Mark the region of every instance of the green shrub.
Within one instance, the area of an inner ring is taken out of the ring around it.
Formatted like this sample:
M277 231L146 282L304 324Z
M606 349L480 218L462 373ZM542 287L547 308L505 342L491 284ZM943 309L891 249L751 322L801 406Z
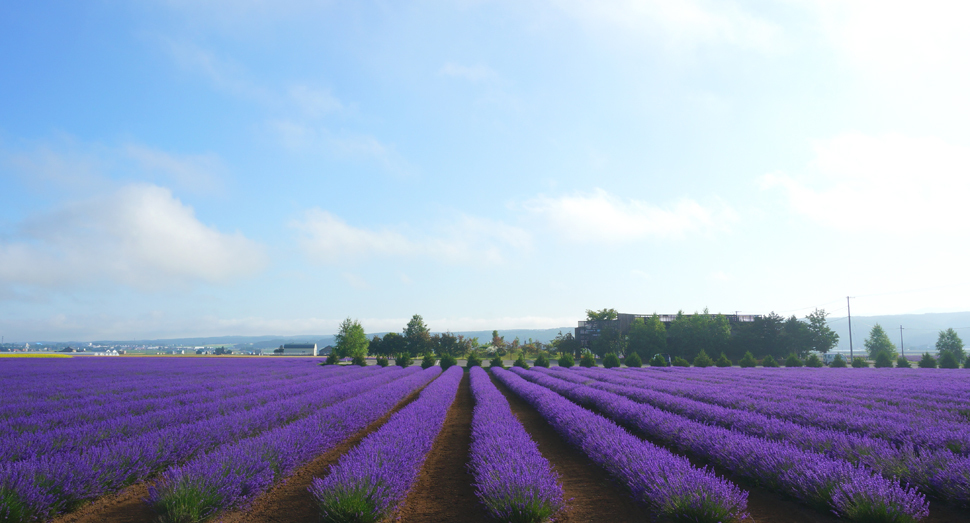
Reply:
M970 368L970 355L968 355L963 365L964 368Z
M877 355L874 363L874 367L879 368L892 368L892 361L889 355L886 351L880 351Z
M389 360L388 358L383 356L379 356L376 360L376 364L379 366L384 367L388 367L389 365Z
M761 365L764 367L779 367L778 362L769 354L762 360Z
M437 359L432 353L426 353L423 358L421 365L422 369L426 369L433 366L437 363Z
M911 362L903 356L899 356L896 361L896 367L899 368L912 368Z
M575 362L574 358L572 354L565 354L559 358L558 363L559 367L568 368L574 366Z
M530 368L530 366L527 362L524 357L524 355L520 354L518 358L513 362L513 366L518 367L520 367L526 369Z
M715 362L715 366L724 368L725 367L731 367L732 363L730 359L729 360L723 352L722 352L719 357Z
M861 357L855 357L850 365L854 368L868 368L869 366L867 362Z
M815 368L819 368L824 366L822 361L817 354L813 353L806 359L805 366Z
M751 352L747 351L739 362L739 366L743 368L752 368L756 366L757 362Z
M847 368L847 363L841 354L837 354L830 365L830 367L835 368Z
M534 361L533 365L537 367L541 367L550 368L550 361L545 353L540 353Z
M627 355L624 359L623 363L628 367L635 367L637 368L642 367L642 360L636 351L631 353L632 354Z
M364 356L360 355L357 355L353 357L352 362L353 365L363 366L367 366L367 362Z
M500 356L496 356L490 360L490 367L493 367L504 368L504 363L501 357Z
M395 360L395 366L406 367L410 366L413 362L413 360L409 353L400 353Z
M953 353L948 351L943 353L943 355L939 358L938 363L939 368L956 369L960 367L959 361Z
M481 367L482 363L482 359L478 355L473 352L468 357L466 361L466 368L476 367Z
M621 363L618 357L615 353L609 353L604 356L603 361L603 366L606 368L613 368L620 367Z
M589 352L585 352L582 356L579 363L579 366L589 368L597 366L594 355Z
M325 363L323 364L328 365L335 365L339 363L339 359L335 353L330 353L327 357Z
M446 354L440 357L439 364L441 366L442 370L446 370L451 367L457 365L457 359L453 356L449 354Z
M689 362L685 359L681 357L677 356L678 357L675 357L671 363L672 366L685 367L690 367L690 362Z
M802 367L803 363L793 352L785 359L785 367Z
M668 361L660 354L655 354L652 358L649 363L650 366L657 367L665 367L669 365Z
M713 365L714 361L708 356L704 350L701 350L699 354L694 358L693 365L696 367L708 367Z
M936 360L928 353L924 353L920 361L918 363L919 368L936 368L937 364Z

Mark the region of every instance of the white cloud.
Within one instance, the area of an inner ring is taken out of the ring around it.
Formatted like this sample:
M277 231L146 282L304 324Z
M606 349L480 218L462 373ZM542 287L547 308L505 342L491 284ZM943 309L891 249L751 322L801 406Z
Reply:
M499 75L493 70L487 66L482 64L478 64L473 66L465 66L449 62L447 63L439 70L439 74L464 79L473 82L493 82L499 80Z
M769 53L776 52L781 43L782 31L776 24L743 11L736 3L728 1L678 0L549 0L551 5L608 38L619 38L639 40L657 40L670 49L690 49L700 45L725 43Z
M175 155L140 145L129 144L125 149L128 156L135 160L143 171L151 173L158 173L175 183L180 187L196 193L212 193L219 192L222 188L222 181L227 171L220 157L213 153L190 155Z
M383 142L371 135L346 132L336 133L325 127L306 124L288 120L278 120L270 123L269 128L271 132L275 133L283 146L294 151L307 152L317 151L343 158L376 162L385 171L396 176L407 177L413 175L415 168L403 157L399 154L394 146Z
M300 84L290 88L289 93L290 97L301 109L304 114L310 117L316 117L343 109L343 104L330 91L312 88L306 85Z
M952 145L936 138L917 138L894 134L875 136L859 134L846 134L815 144L816 158L805 176L794 177L784 173L771 173L762 178L764 189L781 188L794 211L833 228L847 231L864 230L891 233L934 233L970 230L970 222L966 218L966 198L970 191L970 148Z
M524 251L530 248L531 238L525 231L499 222L466 216L459 216L438 227L429 235L409 235L390 229L374 230L352 226L333 214L320 209L312 209L307 211L302 219L293 221L290 225L301 233L299 241L306 255L317 263L332 264L351 263L371 257L390 257L423 258L450 263L469 264L495 264L504 263L510 250Z
M22 223L18 240L0 242L0 282L7 285L61 288L66 286L96 284L107 281L150 290L163 288L170 285L202 281L216 283L253 275L265 267L267 259L262 247L239 233L227 234L199 222L192 209L173 197L169 190L155 185L136 184L123 187L110 195L67 205L56 211L35 217Z
M523 208L543 220L550 229L571 241L588 242L619 243L637 241L649 238L678 238L690 233L701 233L726 229L727 225L736 219L733 211L725 205L720 205L706 207L691 199L682 199L669 205L659 206L638 200L618 198L601 189L595 189L588 193L580 193L554 198L543 196L524 202Z

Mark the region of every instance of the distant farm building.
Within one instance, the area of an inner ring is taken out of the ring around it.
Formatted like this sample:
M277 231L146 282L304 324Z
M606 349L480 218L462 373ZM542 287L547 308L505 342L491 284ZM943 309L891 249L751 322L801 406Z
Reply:
M318 351L317 344L313 343L291 343L282 345L274 352L286 356L318 356Z

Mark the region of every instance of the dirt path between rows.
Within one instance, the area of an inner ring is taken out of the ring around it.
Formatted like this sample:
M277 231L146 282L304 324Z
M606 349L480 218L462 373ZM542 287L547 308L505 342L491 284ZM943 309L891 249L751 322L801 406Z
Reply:
M490 521L484 509L476 496L472 485L473 477L467 469L471 439L471 426L473 407L473 399L470 387L470 375L466 372L462 378L456 397L448 412L445 422L425 462L421 472L398 514L400 523L460 522L465 523L485 523Z
M248 508L227 513L217 520L221 523L319 523L320 517L315 502L308 490L312 478L325 476L330 467L368 435L376 431L387 422L391 415L397 412L415 400L423 389L423 387L400 402L384 416L328 452L309 463L253 501Z
M594 464L581 452L564 441L536 410L497 380L493 378L493 382L508 400L513 412L537 444L542 455L549 460L560 475L568 507L567 511L556 518L557 523L578 523L595 522L628 523L650 521L652 517L649 511L638 505L627 493L626 489L612 482L606 472Z
M391 415L416 399L421 388L397 404L392 410L360 432L300 469L285 480L254 500L249 509L229 512L217 521L231 523L268 523L299 522L316 523L320 520L314 509L314 503L307 489L313 477L325 475L329 466L366 436L384 424ZM143 500L148 496L149 481L130 486L116 494L104 496L73 512L54 519L51 523L148 523L157 521L156 516Z

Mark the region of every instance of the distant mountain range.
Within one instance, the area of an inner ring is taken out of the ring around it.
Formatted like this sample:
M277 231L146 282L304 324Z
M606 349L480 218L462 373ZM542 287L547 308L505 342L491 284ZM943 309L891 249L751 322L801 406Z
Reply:
M903 342L906 352L933 350L939 331L953 327L966 343L970 343L970 312L954 312L950 313L935 313L852 317L852 342L855 350L864 350L863 342L874 325L878 323L884 328L898 349L900 344L899 327L903 326ZM317 343L321 348L334 343L334 335L309 334L294 336L267 335L263 336L226 336L146 340L98 341L93 343L104 345L156 345L179 346L228 345L258 349L275 348L285 343L302 342ZM573 332L573 325L549 329L515 329L499 330L499 334L509 342L518 337L522 343L530 338L546 343L553 339L560 331L564 333ZM840 335L839 350L849 351L849 340L848 321L846 317L829 317L829 326ZM455 334L461 334L467 337L477 337L482 343L492 338L490 331L456 331ZM368 333L369 337L386 334L386 332Z

